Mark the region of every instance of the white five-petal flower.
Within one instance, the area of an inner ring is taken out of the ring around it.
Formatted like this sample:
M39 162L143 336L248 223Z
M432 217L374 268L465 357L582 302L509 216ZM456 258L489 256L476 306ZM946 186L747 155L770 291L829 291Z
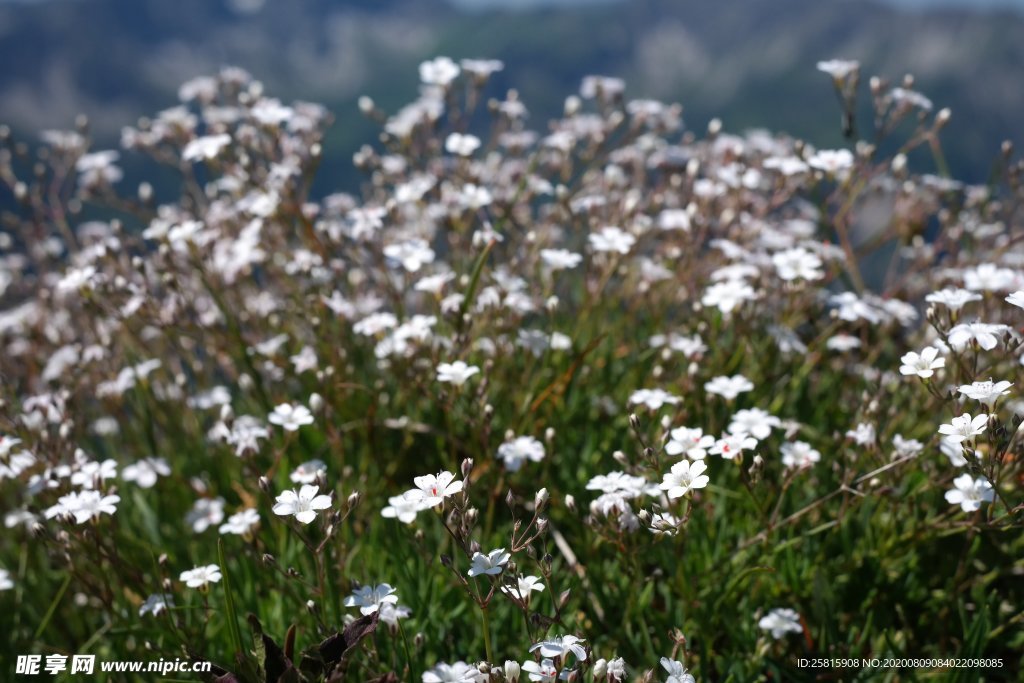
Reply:
M287 490L278 495L273 509L274 513L280 516L295 516L298 521L303 524L309 524L315 519L318 511L331 507L331 497L327 495L318 495L319 487L315 485L304 485L298 490Z

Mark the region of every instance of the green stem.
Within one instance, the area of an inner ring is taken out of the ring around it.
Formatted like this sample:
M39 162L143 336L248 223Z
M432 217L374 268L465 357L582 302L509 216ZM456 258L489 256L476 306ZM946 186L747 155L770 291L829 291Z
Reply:
M489 619L487 607L482 605L481 609L483 629L483 633L485 648L485 652L488 663L493 665L495 661L492 654L492 649L490 637Z

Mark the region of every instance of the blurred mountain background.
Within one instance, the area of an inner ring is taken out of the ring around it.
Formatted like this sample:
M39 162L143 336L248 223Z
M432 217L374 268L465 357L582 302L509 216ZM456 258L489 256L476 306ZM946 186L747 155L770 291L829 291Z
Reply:
M222 65L240 65L262 80L272 96L322 102L337 116L326 146L325 171L332 189L354 186L350 157L359 146L374 139L375 127L360 116L354 102L365 93L390 113L416 95L418 62L433 56L498 58L507 64L489 91L495 97L514 86L530 110L532 127L542 131L586 74L613 75L627 80L627 98L647 97L683 103L687 127L701 130L713 116L721 118L727 130L739 132L751 127L785 131L821 146L842 146L838 108L828 77L816 71L815 61L836 57L861 60L864 86L869 75L881 75L896 85L906 72L916 75L916 88L954 113L943 139L954 174L972 181L984 180L1003 140L1020 142L1024 104L1024 0L891 0L886 4L862 0L621 0L170 0L0 0L0 120L31 140L44 128L70 128L77 113L88 114L98 147L115 147L121 127L175 104L178 85L195 75L215 73Z

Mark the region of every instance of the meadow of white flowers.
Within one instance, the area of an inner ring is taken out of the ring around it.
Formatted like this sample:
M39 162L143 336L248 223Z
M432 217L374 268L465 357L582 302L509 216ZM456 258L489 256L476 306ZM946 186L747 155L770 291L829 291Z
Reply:
M968 185L947 177L939 134L950 116L904 82L862 81L855 62L822 62L821 115L832 116L830 87L838 94L851 149L818 149L786 135L686 129L681 106L626 98L620 79L589 76L556 122L536 121L514 91L497 93L487 84L501 62L439 58L421 64L419 98L391 115L364 97L360 113L380 122L381 135L354 155L363 180L359 192L310 195L331 118L318 104L274 100L251 75L233 67L182 85L179 104L122 131L122 151L91 149L87 123L26 145L0 129L0 376L0 631L4 681L17 654L93 653L108 659L211 661L216 681L494 682L555 681L1019 680L1024 659L1024 521L1021 369L1024 358L1024 173L1009 144L996 159L988 185ZM149 170L153 183L127 184L126 162ZM856 658L903 661L874 667L834 662Z

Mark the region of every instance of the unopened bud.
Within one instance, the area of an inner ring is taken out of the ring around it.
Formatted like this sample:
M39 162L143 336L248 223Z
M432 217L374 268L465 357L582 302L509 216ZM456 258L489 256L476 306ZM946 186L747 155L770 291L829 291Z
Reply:
M504 667L504 675L507 683L517 683L521 674L521 668L518 662L511 660L506 660Z
M937 114L935 118L935 122L937 126L941 127L946 125L949 121L951 117L951 110L948 108L942 108Z
M468 478L473 467L474 462L472 458L465 458L461 464L461 469L462 475L464 479Z
M549 494L547 488L541 488L535 495L534 504L536 512L542 509L549 499Z
M565 507L571 512L576 512L576 502L574 496L571 494L567 494L564 499Z
M593 673L595 680L605 677L607 674L607 661L601 657L600 659L596 660L594 664Z
M324 400L321 395L317 393L312 393L309 399L309 406L312 412L319 413L323 408L324 404Z

